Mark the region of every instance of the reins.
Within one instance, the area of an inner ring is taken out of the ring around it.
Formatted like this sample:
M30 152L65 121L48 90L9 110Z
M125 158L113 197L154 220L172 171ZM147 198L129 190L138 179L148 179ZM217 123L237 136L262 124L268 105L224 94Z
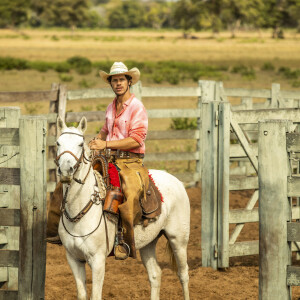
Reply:
M62 223L67 233L73 237L78 238L83 238L88 236L94 233L99 227L101 223L104 214L103 209L103 203L104 199L101 199L98 192L95 190L91 197L91 198L84 208L74 217L70 216L66 209L67 198L70 186L69 184L66 189L65 194L63 198L61 210L63 214L62 217ZM94 204L98 205L102 202L102 213L98 224L94 230L87 234L83 235L74 235L66 228L64 220L64 216L71 222L75 223L80 221L83 216L89 211ZM55 158L55 162L58 167L59 165L59 160L63 154L67 153L72 155L76 159L76 163L73 167L75 171L73 175L74 181L82 185L84 185L92 167L92 163L90 159L86 158L84 149L84 145L79 159L74 153L70 152L72 151L67 150L63 152ZM82 162L86 163L90 162L89 170L83 180L75 178L74 176ZM107 252L109 248L108 232L106 220L105 215L104 217L106 236L106 240ZM71 132L65 132L60 135L67 134L72 134L80 136L84 139L84 136L80 134ZM97 185L97 179L96 181L96 187Z

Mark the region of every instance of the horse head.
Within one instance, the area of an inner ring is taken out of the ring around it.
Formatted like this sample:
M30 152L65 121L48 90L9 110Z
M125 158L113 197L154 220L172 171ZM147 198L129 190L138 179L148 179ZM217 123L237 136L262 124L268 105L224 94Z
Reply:
M72 180L75 173L78 169L85 156L84 152L90 151L84 142L84 133L87 127L87 121L85 117L82 118L77 128L73 127L67 127L64 121L58 116L57 123L57 128L61 133L56 143L57 145L57 156L55 160L58 167L58 171L62 183L70 183Z

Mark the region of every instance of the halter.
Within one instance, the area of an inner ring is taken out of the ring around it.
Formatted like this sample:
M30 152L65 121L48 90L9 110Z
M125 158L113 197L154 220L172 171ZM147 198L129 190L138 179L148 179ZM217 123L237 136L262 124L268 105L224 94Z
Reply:
M76 163L73 168L75 170L74 174L74 176L83 160L83 162L86 164L88 163L85 161L91 161L85 157L84 146L82 149L82 151L79 159L75 154L68 150L67 150L63 152L54 159L55 164L59 167L59 160L61 157L63 155L67 153L72 155L75 158L76 162ZM80 184L84 184L90 171L91 167L91 164L89 168L89 169L83 181L74 177L73 176L74 181L75 181ZM66 134L71 134L79 136L83 138L84 141L84 136L81 134L70 132L65 132L60 135L60 136Z

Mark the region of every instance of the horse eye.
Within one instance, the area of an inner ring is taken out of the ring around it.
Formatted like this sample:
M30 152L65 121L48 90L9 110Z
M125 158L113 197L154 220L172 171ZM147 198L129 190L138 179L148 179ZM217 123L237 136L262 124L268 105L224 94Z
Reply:
M83 147L84 143L82 143L78 146Z
M59 142L56 142L57 146L60 146Z

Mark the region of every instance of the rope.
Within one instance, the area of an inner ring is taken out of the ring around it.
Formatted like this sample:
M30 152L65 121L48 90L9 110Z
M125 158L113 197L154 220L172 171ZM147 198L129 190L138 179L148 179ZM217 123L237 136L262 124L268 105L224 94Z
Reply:
M99 192L101 200L102 199L104 199L106 195L106 189L105 184L103 178L99 172L95 170L94 171L93 169L94 173L98 187L99 187Z

